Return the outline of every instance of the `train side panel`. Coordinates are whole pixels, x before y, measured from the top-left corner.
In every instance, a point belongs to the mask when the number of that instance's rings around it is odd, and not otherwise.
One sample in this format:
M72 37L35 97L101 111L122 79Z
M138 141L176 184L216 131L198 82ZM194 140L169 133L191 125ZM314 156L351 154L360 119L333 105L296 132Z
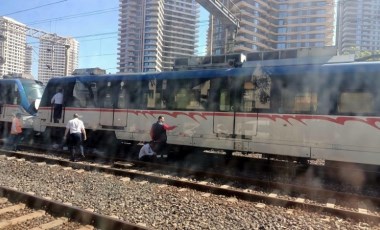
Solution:
M87 128L97 132L113 132L119 141L150 141L149 130L159 115L164 115L168 124L177 127L168 132L168 143L177 145L201 147L233 151L256 152L308 159L320 158L321 159L379 165L380 146L377 144L380 137L379 119L380 113L380 95L377 90L380 86L380 63L355 63L349 64L290 66L278 66L216 70L181 71L175 72L122 75L74 77L52 81L50 85L54 87L60 84L67 84L67 99L63 118L60 124L49 123L43 124L42 119L50 119L49 104L45 103L42 111L46 110L46 114L41 113L41 126L63 127L76 111L81 114ZM79 98L79 103L74 104L74 98Z

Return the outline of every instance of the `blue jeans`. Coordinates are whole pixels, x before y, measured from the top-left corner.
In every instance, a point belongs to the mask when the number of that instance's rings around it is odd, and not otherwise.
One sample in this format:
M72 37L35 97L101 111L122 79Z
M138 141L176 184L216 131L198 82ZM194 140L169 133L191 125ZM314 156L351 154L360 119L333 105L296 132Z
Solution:
M13 150L15 151L18 150L18 146L22 139L22 133L18 133L20 134L11 134L10 139L10 145L11 145Z

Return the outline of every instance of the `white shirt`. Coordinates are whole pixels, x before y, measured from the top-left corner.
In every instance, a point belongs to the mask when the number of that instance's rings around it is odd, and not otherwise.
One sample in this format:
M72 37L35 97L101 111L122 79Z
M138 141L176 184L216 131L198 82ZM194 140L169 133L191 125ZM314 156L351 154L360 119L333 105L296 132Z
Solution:
M66 129L67 127L70 131L70 134L75 133L81 133L81 130L84 129L85 129L84 126L83 122L77 118L76 118L69 120L69 121L66 126Z
M149 155L147 156L152 156L156 154L151 148L149 144L149 143L145 144L144 144L140 150L139 155L139 159L140 159L144 156Z
M60 92L56 93L53 97L52 96L51 103L58 104L62 104L63 100L63 94Z

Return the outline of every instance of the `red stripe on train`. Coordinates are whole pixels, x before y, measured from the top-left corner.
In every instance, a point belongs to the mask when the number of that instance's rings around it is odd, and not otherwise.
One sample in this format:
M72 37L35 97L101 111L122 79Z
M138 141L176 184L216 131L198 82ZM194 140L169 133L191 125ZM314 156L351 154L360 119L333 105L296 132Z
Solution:
M120 109L94 108L65 108L66 111L73 111L94 112L102 112L131 113L137 115L142 115L146 117L150 116L155 118L160 115L169 116L175 118L182 116L186 116L197 122L199 122L196 118L200 118L206 121L208 116L231 117L235 116L241 118L247 117L248 118L265 118L274 121L282 120L293 126L292 120L297 121L305 125L308 125L303 121L308 120L319 120L326 121L342 125L349 121L353 121L360 122L367 124L377 129L380 129L380 126L375 123L380 122L380 117L374 117L360 118L352 116L340 116L336 117L320 115L285 114L245 113L221 112L195 112L191 111L187 112L177 111L169 112L171 111L153 110L146 110L124 109ZM39 110L50 110L53 108L47 107L40 107Z

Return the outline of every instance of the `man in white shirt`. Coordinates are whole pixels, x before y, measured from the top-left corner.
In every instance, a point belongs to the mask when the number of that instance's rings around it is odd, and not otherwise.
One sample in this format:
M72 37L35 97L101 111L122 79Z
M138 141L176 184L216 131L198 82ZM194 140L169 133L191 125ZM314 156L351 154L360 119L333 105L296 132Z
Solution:
M58 123L61 118L62 114L62 113L63 95L62 90L63 89L59 88L57 89L57 93L52 97L51 102L53 104L54 108L54 112L53 116L54 120L54 123Z
M139 155L139 160L146 161L152 161L156 158L156 154L152 149L152 145L151 147L152 142L149 143L145 144L144 144L140 150Z
M70 130L69 141L69 145L71 148L72 155L71 157L71 161L76 161L75 157L76 149L79 147L81 154L81 155L84 159L85 155L84 154L83 141L87 139L85 128L83 123L79 118L79 116L76 112L73 116L73 119L69 120L69 121L66 126L65 135L64 133L64 138L65 140ZM82 138L82 133L83 135L83 140Z

